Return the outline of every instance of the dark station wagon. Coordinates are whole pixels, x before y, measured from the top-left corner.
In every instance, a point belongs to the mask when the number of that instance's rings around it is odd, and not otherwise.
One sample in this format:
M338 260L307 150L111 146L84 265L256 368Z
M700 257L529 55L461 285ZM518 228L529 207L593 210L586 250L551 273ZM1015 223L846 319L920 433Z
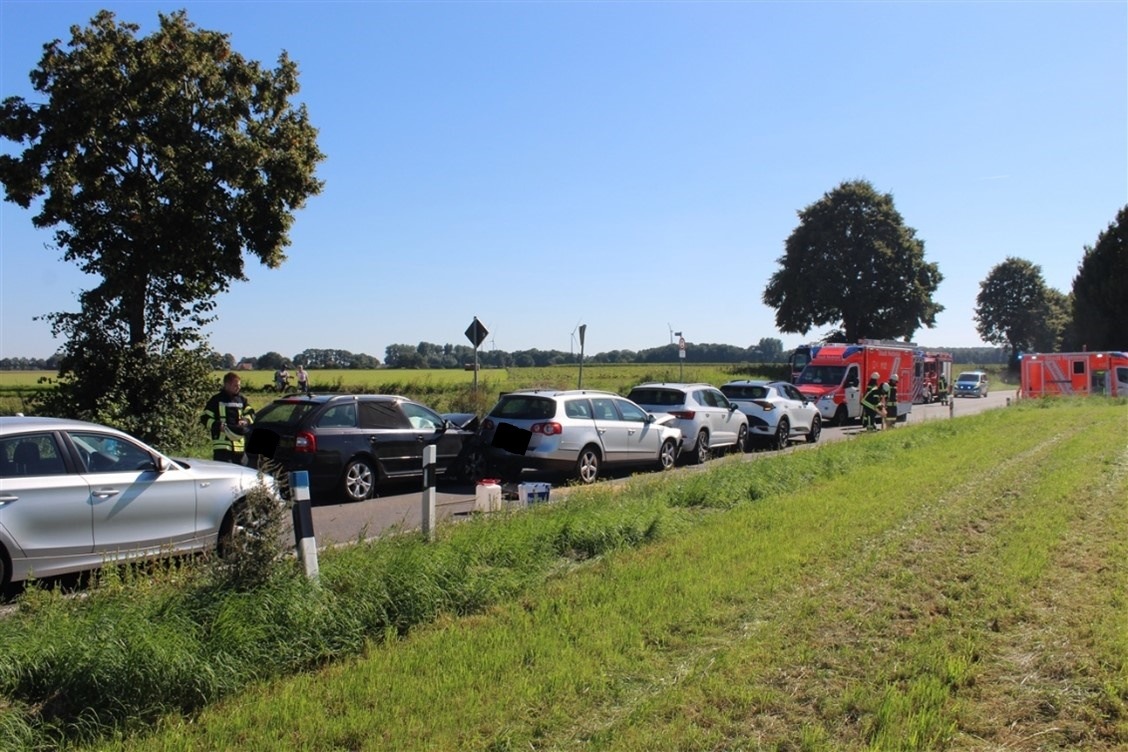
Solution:
M286 472L308 470L311 496L314 500L342 496L351 502L371 498L381 483L423 476L423 448L431 443L437 447L436 474L471 479L479 473L480 453L475 450L476 415L440 414L418 402L396 395L292 395L275 400L257 414L247 451L279 463Z

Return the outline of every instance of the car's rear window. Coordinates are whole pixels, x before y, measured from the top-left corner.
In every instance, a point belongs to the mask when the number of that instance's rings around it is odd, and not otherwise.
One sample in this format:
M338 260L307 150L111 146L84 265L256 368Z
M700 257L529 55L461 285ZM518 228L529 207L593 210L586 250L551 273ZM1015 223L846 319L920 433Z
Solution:
M632 390L627 398L637 404L644 405L677 406L685 403L685 394L678 390L651 388L642 388Z
M301 422L303 418L320 405L306 401L283 401L272 402L255 415L254 424L259 425L270 424L295 426Z
M527 395L507 395L502 397L490 413L491 417L524 420L541 420L553 418L556 412L556 400L547 397Z
M744 400L753 399L762 399L766 397L768 392L767 386L759 385L726 385L721 387L721 391L727 397L731 399L740 399Z

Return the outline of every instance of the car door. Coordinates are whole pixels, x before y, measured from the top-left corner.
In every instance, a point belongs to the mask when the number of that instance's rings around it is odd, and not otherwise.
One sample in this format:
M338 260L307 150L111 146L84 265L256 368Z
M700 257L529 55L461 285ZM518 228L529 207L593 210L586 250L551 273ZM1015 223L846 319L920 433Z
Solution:
M62 447L52 432L40 432L0 438L0 525L25 557L31 560L32 569L46 574L69 558L90 557L93 549L93 537L90 486L81 474L68 472L63 459Z
M89 485L95 553L111 558L116 554L144 550L154 552L164 549L174 549L194 541L197 521L196 480L190 472L174 466L160 472L157 459L148 448L122 437L91 431L68 431L71 442L80 450L85 466L84 476Z
M844 387L845 403L847 406L847 412L850 417L857 417L861 415L861 401L863 394L861 386L859 369L856 364L852 364L848 368L843 381Z
M721 446L730 445L735 443L740 424L746 421L743 413L735 409L732 404L718 389L703 389L694 391L694 398L708 412L711 438L710 446Z
M412 402L401 402L400 407L416 435L420 448L420 473L422 468L422 448L433 443L436 447L436 466L438 470L444 471L453 464L461 452L463 441L459 431L447 431L446 422L441 416L423 405Z
M656 425L650 421L649 414L641 408L627 400L615 399L615 404L626 427L627 437L627 461L636 464L657 461L658 454L662 439Z
M366 445L364 450L372 453L388 477L400 477L421 473L424 438L421 432L414 429L398 402L389 399L375 400L370 399L359 401L360 432Z
M816 417L819 413L815 403L807 400L801 392L790 384L780 383L779 387L781 392L787 399L788 409L790 414L791 434L802 433L809 431Z
M609 397L592 397L591 399L594 423L603 445L603 460L605 464L629 462L631 454L630 449L633 433L638 427L623 420L616 406L616 399Z

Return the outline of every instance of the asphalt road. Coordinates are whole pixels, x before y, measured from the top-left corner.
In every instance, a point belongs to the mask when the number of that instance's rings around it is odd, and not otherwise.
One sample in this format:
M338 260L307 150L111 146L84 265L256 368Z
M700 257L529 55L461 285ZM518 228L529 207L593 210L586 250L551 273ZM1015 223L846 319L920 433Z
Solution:
M320 547L377 537L398 529L417 530L422 524L423 495L419 481L385 489L385 495L359 503L315 502L312 510L315 536ZM956 418L1007 405L1017 397L1014 390L992 391L983 399L959 398L947 406L938 403L914 406L907 423ZM472 510L475 498L475 487L469 485L439 483L436 495L436 515L439 521L468 515ZM855 424L840 428L824 428L819 442L841 441L859 434L860 427ZM526 480L546 480L554 484L553 493L560 494L567 479L527 473ZM755 451L744 456L751 460L765 455ZM693 466L673 472L694 471ZM614 483L617 479L613 477L600 483Z

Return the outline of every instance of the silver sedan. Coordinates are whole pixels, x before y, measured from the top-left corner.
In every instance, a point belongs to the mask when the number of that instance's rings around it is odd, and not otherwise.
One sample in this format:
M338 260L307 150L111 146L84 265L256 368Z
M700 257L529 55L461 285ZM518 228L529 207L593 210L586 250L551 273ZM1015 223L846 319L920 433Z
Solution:
M238 505L260 480L257 471L238 465L204 460L173 460L121 431L92 423L54 418L14 416L0 418L0 587L26 579L94 569L111 562L215 549L233 532ZM261 481L274 488L269 477Z

